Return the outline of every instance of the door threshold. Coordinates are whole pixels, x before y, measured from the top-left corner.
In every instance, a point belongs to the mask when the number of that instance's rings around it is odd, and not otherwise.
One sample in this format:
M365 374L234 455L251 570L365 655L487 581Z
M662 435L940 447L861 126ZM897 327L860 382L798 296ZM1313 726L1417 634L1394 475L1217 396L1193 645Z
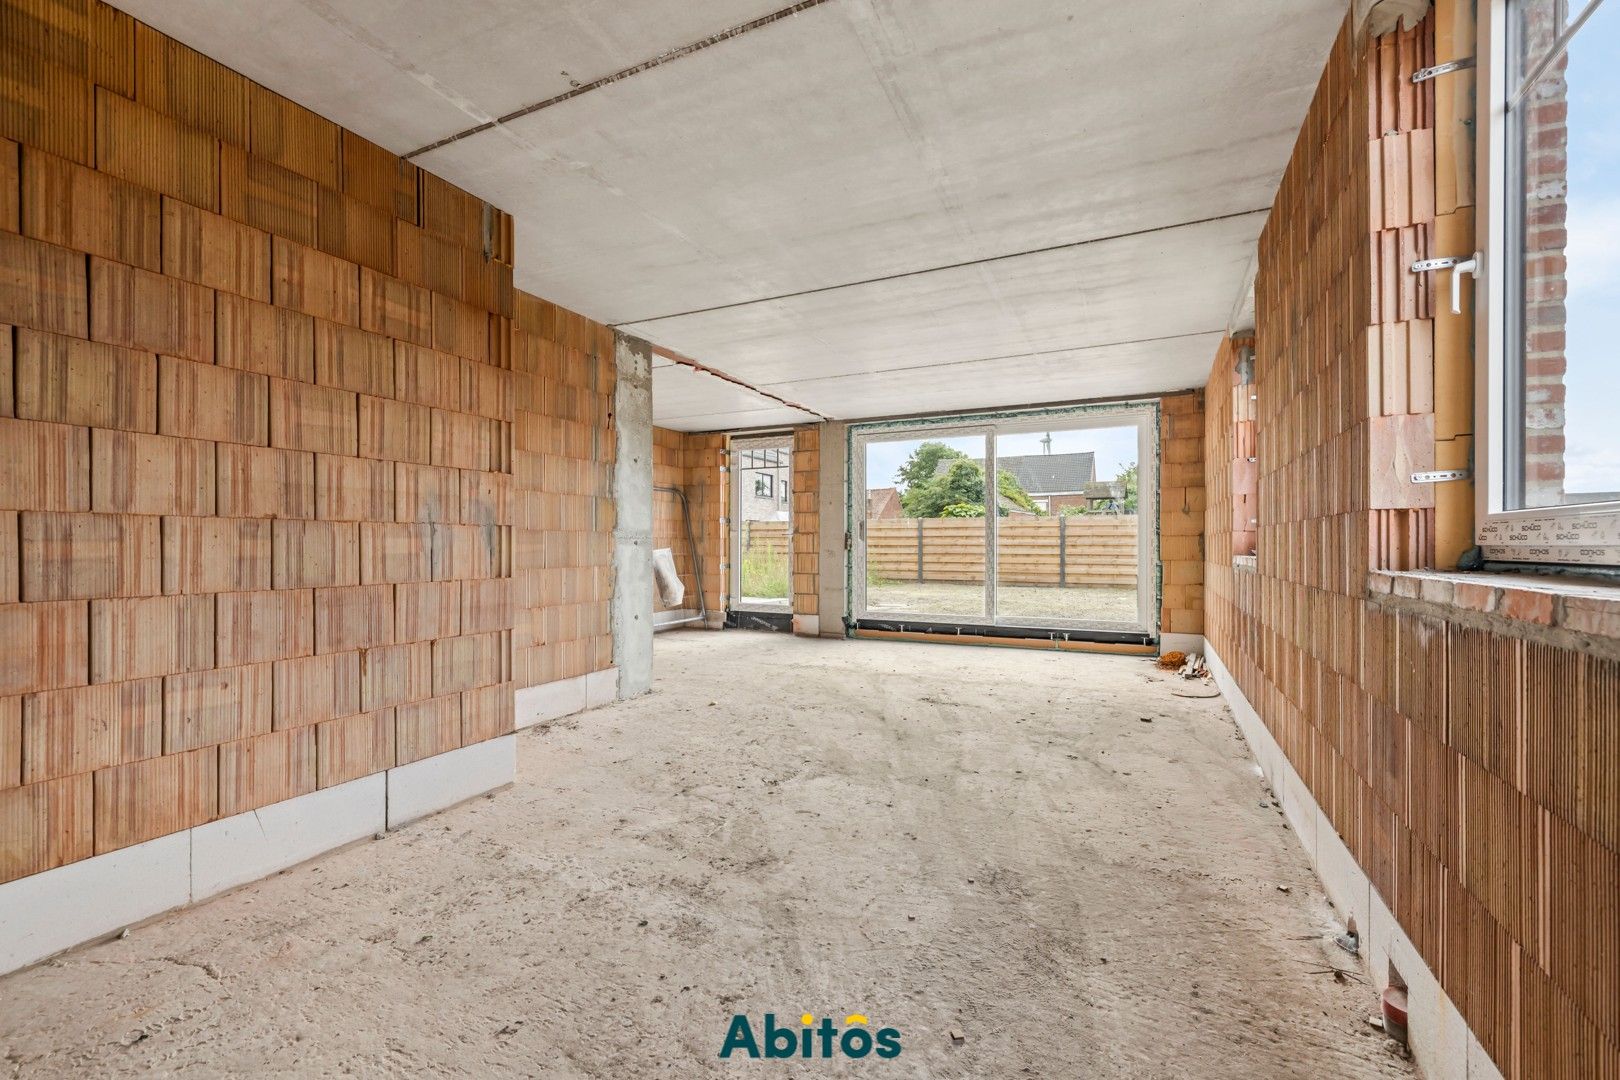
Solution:
M784 633L793 633L793 614L789 611L761 611L728 609L724 624L727 629L748 629Z
M860 638L996 645L1008 647L1119 653L1131 655L1154 655L1157 651L1156 635L1135 631L1052 629L974 624L861 619L854 622L854 636Z

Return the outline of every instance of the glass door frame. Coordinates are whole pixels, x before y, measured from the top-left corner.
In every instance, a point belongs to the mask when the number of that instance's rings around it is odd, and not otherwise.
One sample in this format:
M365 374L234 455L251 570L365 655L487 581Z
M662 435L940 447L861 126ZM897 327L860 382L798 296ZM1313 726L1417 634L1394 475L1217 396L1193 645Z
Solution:
M728 590L728 610L756 615L791 615L793 607L792 582L792 553L794 518L792 483L793 465L793 433L789 432L731 436L729 440L727 462L730 472L730 515L728 544L729 568L727 578ZM743 603L742 581L743 485L745 469L740 462L749 450L781 449L786 461L784 481L790 486L787 502L786 556L788 567L788 595L784 600L766 605L749 606Z
M933 613L924 611L898 613L868 610L867 587L868 583L866 541L867 534L865 486L867 447L872 442L904 441L913 438L926 440L981 437L984 443L984 461L994 454L994 428L987 424L952 424L947 421L920 427L906 425L886 430L856 432L857 424L850 427L852 443L849 457L852 476L860 479L860 498L854 498L855 486L850 488L854 516L851 522L851 574L855 590L849 593L856 619L879 621L924 621L932 623L989 623L995 609L993 591L995 539L990 508L994 493L992 485L986 485L985 550L985 580L983 584L983 606L978 616Z
M1160 588L1158 490L1159 408L1158 401L1128 401L1061 408L849 424L848 432L847 511L851 540L847 592L851 617L858 622L918 623L1066 631L1128 637L1157 637ZM1049 430L1133 427L1137 430L1138 506L1137 620L1133 623L1097 620L1003 616L997 610L999 514L995 512L996 438L1000 435ZM984 612L977 623L970 617L919 612L899 613L869 610L867 600L866 538L866 453L868 444L910 438L926 439L979 435L985 438L986 491Z

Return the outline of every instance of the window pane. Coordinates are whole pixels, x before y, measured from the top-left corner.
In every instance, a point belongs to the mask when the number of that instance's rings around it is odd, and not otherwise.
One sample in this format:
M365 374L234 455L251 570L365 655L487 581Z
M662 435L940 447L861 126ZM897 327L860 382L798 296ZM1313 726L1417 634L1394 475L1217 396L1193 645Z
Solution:
M1537 508L1620 499L1620 426L1612 416L1620 395L1620 63L1620 2L1601 6L1521 101L1514 113L1520 196L1519 339L1522 346L1522 474L1517 507ZM1551 4L1536 0L1519 6L1524 18Z
M873 617L928 616L977 620L987 617L985 580L986 544L984 457L986 438L978 435L873 440L866 445L866 515L864 545L866 568L866 613Z
M1138 624L1139 554L1143 538L1138 516L1138 428L1123 426L1002 434L997 437L998 487L1001 498L996 558L997 617L1060 624Z
M1518 0L1514 3L1511 24L1513 62L1509 68L1510 94L1522 86L1525 79L1550 50L1557 37L1584 8L1584 0Z

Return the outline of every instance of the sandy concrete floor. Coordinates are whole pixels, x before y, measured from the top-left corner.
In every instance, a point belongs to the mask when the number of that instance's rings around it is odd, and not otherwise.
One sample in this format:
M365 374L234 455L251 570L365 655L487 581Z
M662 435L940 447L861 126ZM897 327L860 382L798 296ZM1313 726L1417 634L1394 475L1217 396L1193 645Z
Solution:
M359 1074L627 1078L726 1075L946 1077L1354 1077L1414 1075L1363 1019L1375 1005L1370 988L1328 972L1356 964L1329 942L1330 915L1294 839L1268 801L1220 700L1172 697L1173 683L1139 659L894 643L806 641L762 633L681 631L660 637L655 693L520 736L520 781L510 789L0 981L0 1070L18 1076ZM902 1055L892 1060L729 1063L716 1058L733 1013L862 1014L902 1032Z
M1074 620L1117 622L1135 622L1138 616L1136 589L1130 586L1074 586L1066 588L1004 585L997 589L1000 615L1031 618L1050 617ZM982 617L984 601L982 585L942 582L886 582L868 586L868 607L873 613L888 612Z

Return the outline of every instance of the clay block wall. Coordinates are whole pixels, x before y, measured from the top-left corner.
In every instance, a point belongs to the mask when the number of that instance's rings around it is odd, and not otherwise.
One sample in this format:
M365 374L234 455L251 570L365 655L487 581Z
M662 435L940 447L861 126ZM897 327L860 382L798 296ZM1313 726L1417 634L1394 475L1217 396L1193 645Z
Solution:
M819 616L820 514L820 471L821 427L812 426L795 429L793 436L792 470L791 571L792 610L795 615Z
M1162 584L1160 632L1197 635L1204 632L1204 573L1205 491L1204 460L1205 408L1203 391L1166 396L1160 401L1159 523Z
M696 576L680 500L664 492L654 491L654 548L670 548L687 593L681 607L696 610L698 605ZM685 433L656 427L653 434L654 485L685 489L687 481ZM664 604L655 589L654 605L657 612L672 610L669 605ZM692 532L695 538L701 525L693 504Z
M612 411L616 375L612 329L529 294L516 292L512 333L514 419L513 434L513 670L515 685L525 688L592 673L612 666L610 623L612 536L615 520L611 478L616 455Z
M1206 423L1222 425L1227 431L1208 431L1211 449L1218 449L1220 457L1211 457L1210 461L1231 460L1231 478L1222 495L1223 520L1229 520L1231 555L1252 556L1255 552L1258 517L1258 472L1255 417L1257 396L1252 383L1252 371L1247 381L1238 368L1241 351L1255 346L1253 336L1228 337L1217 352L1214 372L1227 371L1230 382L1230 394L1215 394L1212 387Z
M1430 292L1435 275L1410 273L1409 264L1432 255L1435 211L1434 84L1411 84L1411 73L1434 62L1433 15L1415 30L1384 35L1368 48L1360 70L1367 86L1365 135L1367 151L1366 231L1371 271L1369 303L1357 312L1366 354L1365 410L1364 451L1369 460L1366 508L1370 511L1369 564L1376 569L1407 570L1434 566L1434 484L1411 484L1410 473L1434 467L1434 328Z
M698 553L707 607L715 626L723 616L726 603L727 536L723 519L727 512L729 474L721 471L725 464L727 437L722 434L692 434L654 427L654 484L682 487L690 504L692 530ZM698 608L697 585L679 503L673 496L655 492L654 546L672 548L687 591L683 606L694 611ZM658 610L666 609L654 599Z
M1411 194L1413 147L1421 163L1432 83L1415 88L1402 74L1429 62L1431 24L1364 44L1347 23L1332 53L1262 237L1256 296L1260 527L1255 571L1231 565L1230 367L1219 357L1211 374L1205 456L1209 487L1206 634L1340 836L1503 1073L1522 1078L1620 1076L1620 822L1611 780L1620 770L1620 665L1610 646L1484 617L1464 606L1426 606L1369 592L1370 571L1424 564L1427 505L1402 477L1432 442L1432 411L1421 363L1428 316L1423 283L1398 265L1424 251L1426 203Z
M0 881L22 877L511 731L510 630L511 229L506 215L105 5L87 0L8 0L0 6L0 458Z
M711 618L711 624L718 625L727 604L728 535L725 521L729 513L730 474L721 470L727 463L728 437L722 434L698 434L684 436L683 455L687 493L691 504L694 531L702 568L706 602Z

